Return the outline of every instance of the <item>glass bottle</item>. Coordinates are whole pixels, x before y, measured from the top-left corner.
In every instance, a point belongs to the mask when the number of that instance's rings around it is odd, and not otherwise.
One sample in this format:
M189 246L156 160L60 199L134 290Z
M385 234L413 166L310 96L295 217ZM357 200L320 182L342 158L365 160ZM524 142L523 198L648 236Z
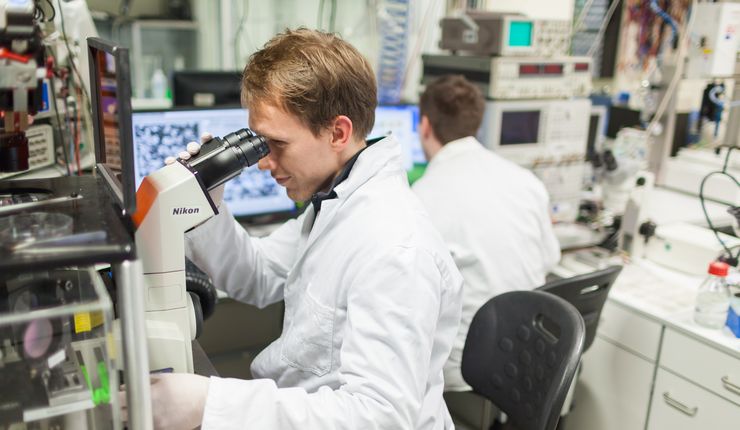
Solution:
M726 279L729 269L729 265L723 262L714 261L710 264L708 271L709 275L699 288L696 299L694 315L694 321L698 324L705 327L717 329L722 327L725 323L729 306L730 294Z

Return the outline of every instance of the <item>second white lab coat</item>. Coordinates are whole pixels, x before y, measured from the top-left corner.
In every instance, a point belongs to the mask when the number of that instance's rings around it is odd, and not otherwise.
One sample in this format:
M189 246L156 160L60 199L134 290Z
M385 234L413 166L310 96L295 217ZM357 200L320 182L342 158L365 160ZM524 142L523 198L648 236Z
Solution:
M317 217L311 205L302 216L290 221L264 239L251 239L226 211L187 235L188 257L213 277L214 283L236 299L262 307L285 299L285 313L283 334L256 357L251 368L255 380L211 378L202 427L206 429L444 429L453 427L443 399L443 368L459 325L462 279L442 240L408 186L400 161L400 146L391 138L385 138L361 152L348 178L335 188L338 198L323 201ZM236 327L225 336L240 336L251 327Z
M544 284L547 272L560 260L559 245L553 231L549 214L548 195L544 186L534 174L486 149L473 136L446 143L431 160L424 175L414 184L413 189L429 212L435 225L443 236L465 281L463 289L463 309L460 329L448 362L445 367L445 379L446 391L467 391L471 388L464 382L460 369L463 348L469 325L478 309L494 296L508 291L533 289Z

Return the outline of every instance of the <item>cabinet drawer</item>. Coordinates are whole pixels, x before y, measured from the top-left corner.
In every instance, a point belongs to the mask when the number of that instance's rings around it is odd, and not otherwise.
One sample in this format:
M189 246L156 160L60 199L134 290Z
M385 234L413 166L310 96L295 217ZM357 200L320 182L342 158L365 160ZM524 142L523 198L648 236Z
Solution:
M740 407L665 370L659 368L656 378L656 382L651 404L650 414L647 430L667 430L724 429L737 428L737 423L740 423Z
M666 327L660 359L660 366L666 368L727 399L740 405L740 360L672 329Z
M598 328L599 335L631 350L654 362L657 361L658 350L662 328L661 324L640 315L619 305L607 301L602 312Z

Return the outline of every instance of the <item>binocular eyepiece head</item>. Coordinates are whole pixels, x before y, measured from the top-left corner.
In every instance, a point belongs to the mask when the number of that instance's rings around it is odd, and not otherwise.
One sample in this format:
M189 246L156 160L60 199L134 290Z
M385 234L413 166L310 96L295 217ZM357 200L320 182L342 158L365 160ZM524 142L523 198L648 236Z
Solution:
M201 180L207 189L210 190L239 175L242 170L255 164L262 158L268 155L270 151L265 138L248 129L244 128L228 134L221 138L215 137L202 145L199 154L185 163Z

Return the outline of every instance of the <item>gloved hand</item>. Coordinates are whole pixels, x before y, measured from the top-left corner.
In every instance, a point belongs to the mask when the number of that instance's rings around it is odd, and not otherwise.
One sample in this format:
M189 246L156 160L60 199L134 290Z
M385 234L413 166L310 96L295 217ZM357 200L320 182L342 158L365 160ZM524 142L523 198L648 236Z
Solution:
M171 430L190 430L199 426L202 422L209 384L209 378L198 375L183 373L165 373L150 376L150 382L153 422L154 429ZM126 401L125 392L121 391L119 397L121 405L123 422L128 422L128 412Z
M204 132L200 137L200 143L192 141L187 144L185 151L181 151L178 155L178 158L185 160L189 160L193 155L197 155L200 151L201 145L207 142L213 138L212 134L208 132ZM225 184L223 184L213 189L209 193L216 207L220 208L223 201L223 199ZM176 158L172 156L165 158L165 164L169 165L175 162Z

